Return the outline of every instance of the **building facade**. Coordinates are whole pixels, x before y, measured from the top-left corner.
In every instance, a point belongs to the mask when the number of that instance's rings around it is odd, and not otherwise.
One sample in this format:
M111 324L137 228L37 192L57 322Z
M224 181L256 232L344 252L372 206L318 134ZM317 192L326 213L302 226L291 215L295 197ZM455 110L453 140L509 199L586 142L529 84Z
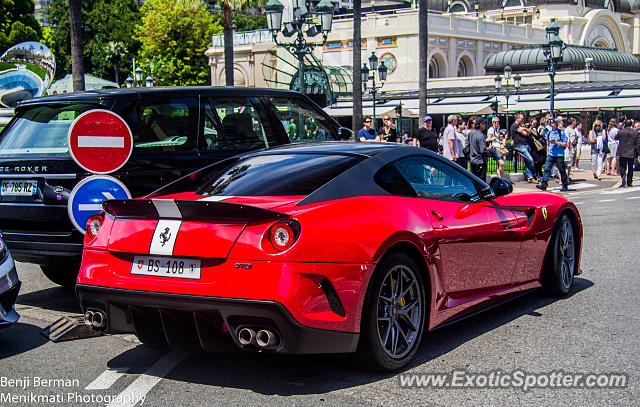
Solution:
M611 97L619 95L617 83L623 82L627 86L640 88L640 0L548 0L544 1L506 0L488 0L475 2L466 0L430 0L428 23L429 92L428 111L433 114L450 112L483 113L491 112L489 99L499 101L499 112L512 111L515 101L540 99L537 108L549 99L549 79L540 46L546 39L545 27L554 19L560 27L560 36L568 46L556 79L558 91L607 91ZM376 111L381 113L393 110L393 106L402 103L410 112L417 113L418 65L418 49L425 44L418 44L418 10L413 5L402 6L389 1L385 3L363 3L362 26L362 63L374 52L389 68L387 80L379 95L383 105ZM240 85L291 88L298 64L285 50L275 45L269 31L260 32L236 34L234 53L235 84ZM353 36L353 19L348 9L335 14L333 27L326 44L315 49L310 60L328 72L340 72L338 76L329 74L330 92L323 100L330 105L326 110L335 116L351 116L351 92ZM506 64L522 75L522 87L516 100L497 95L494 86L495 75L502 72ZM214 37L212 47L206 52L211 68L212 85L224 85L224 53L221 37ZM524 57L535 60L533 66L527 65ZM372 113L365 100L365 114ZM632 99L626 99L624 104L628 105Z

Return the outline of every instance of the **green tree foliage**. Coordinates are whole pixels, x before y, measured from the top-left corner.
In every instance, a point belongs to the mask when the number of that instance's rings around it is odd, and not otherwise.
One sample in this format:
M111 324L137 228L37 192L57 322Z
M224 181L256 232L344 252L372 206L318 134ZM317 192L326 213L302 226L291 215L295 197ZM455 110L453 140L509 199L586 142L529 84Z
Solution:
M83 40L85 72L110 80L115 80L114 63L118 68L118 72L130 72L132 68L132 56L137 54L140 43L134 34L134 27L141 22L141 15L135 0L84 0L82 5L83 25ZM71 71L70 47L69 0L51 0L48 6L48 14L49 20L53 27L50 32L46 29L44 35L45 45L49 46L55 56L57 65L56 77L62 77ZM107 46L110 42L122 44L124 51L120 51L119 57L115 61Z
M234 20L236 27L236 32L251 31L262 29L268 28L266 16L262 15L244 14L238 13L234 13Z
M10 47L24 41L39 41L42 37L42 31L39 23L33 16L34 8L34 4L33 0L0 0L0 54Z
M145 70L145 76L149 73L154 77L157 85L201 85L209 83L210 73L207 58L204 53L211 43L211 35L222 30L220 24L214 20L201 0L146 0L141 10L143 16L141 25L137 28L136 32L141 44L139 55L141 64Z

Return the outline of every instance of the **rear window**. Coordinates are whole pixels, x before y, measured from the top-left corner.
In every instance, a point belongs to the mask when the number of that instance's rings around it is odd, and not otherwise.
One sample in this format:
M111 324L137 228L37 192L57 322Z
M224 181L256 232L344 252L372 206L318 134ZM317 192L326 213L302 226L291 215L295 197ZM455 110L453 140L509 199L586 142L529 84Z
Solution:
M268 155L249 158L236 164L230 168L219 177L208 183L197 192L201 194L217 196L269 196L308 195L316 190L343 172L360 162L364 158L358 157L337 155L285 154L281 155Z
M97 105L87 104L72 104L70 105L48 105L36 106L22 112L3 134L0 140L0 155L60 154L68 154L67 137L68 130L75 118L86 111L101 107Z

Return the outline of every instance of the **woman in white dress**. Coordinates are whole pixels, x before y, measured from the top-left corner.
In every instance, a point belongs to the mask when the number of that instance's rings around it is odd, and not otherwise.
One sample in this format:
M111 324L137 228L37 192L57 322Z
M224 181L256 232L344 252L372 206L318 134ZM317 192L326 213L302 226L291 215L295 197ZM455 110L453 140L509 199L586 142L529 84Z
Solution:
M603 143L604 135L604 131L602 127L602 123L600 120L596 120L593 124L593 127L589 134L589 143L591 146L591 150L592 170L594 179L599 179L602 174L602 170L604 155L604 148Z

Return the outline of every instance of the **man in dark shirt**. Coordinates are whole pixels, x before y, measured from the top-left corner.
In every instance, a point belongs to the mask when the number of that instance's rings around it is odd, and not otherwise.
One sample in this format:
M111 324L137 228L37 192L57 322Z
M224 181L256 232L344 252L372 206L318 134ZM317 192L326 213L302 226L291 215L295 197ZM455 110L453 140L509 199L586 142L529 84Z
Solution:
M488 153L488 146L484 132L486 128L486 121L484 117L480 117L475 120L475 128L470 132L469 137L471 172L482 180L486 182Z
M530 152L530 147L528 143L529 131L528 129L522 126L524 119L524 115L520 113L517 114L515 122L510 126L510 136L513 141L514 148L523 158L525 162L525 174L527 181L531 183L534 182L537 173L535 167L533 159Z
M358 137L360 141L375 140L377 136L377 132L372 126L372 118L369 116L365 116L363 122L363 128L359 130Z
M432 120L431 116L424 116L424 126L417 131L415 136L413 139L413 145L417 147L418 146L432 151L438 154L438 140L436 132L432 128Z
M619 169L622 180L620 187L623 188L632 186L634 167L634 159L639 149L640 151L640 136L637 131L633 129L633 124L632 120L626 120L624 123L625 127L612 137L620 142L617 151L617 155L619 159Z

